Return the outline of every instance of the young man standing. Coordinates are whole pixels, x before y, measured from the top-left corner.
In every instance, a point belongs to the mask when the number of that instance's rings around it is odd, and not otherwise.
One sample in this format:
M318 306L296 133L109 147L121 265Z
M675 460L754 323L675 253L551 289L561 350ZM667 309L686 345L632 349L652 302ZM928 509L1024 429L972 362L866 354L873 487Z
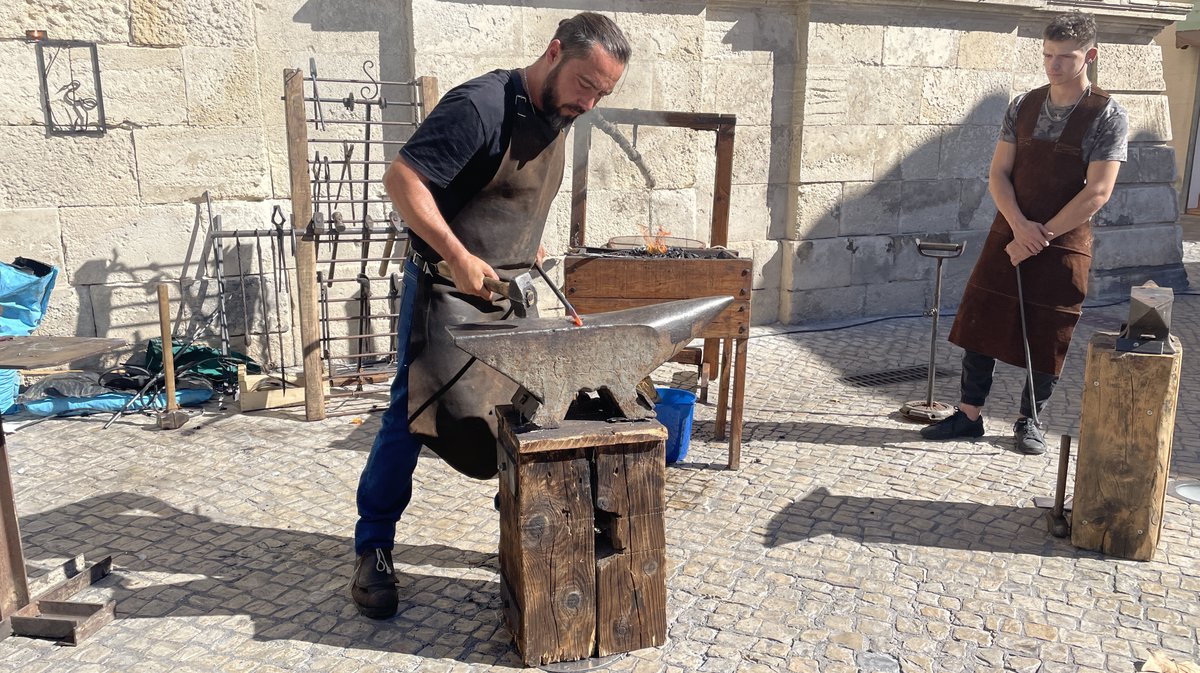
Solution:
M1043 32L1044 67L1049 84L1016 98L1008 108L989 172L989 190L999 210L966 288L948 340L963 348L960 404L953 416L921 430L922 437L940 440L984 435L982 410L990 389L996 359L1017 367L1026 367L1024 341L1027 337L1033 373L1033 391L1026 382L1014 431L1016 449L1025 454L1041 454L1047 450L1042 429L1031 420L1033 410L1041 411L1056 385L1086 293L1092 248L1090 218L1108 201L1127 150L1127 115L1124 109L1088 79L1087 68L1097 58L1096 27L1092 17L1076 12L1055 17ZM1027 335L1022 333L1017 273L1021 279Z
M571 122L613 91L632 52L626 37L609 18L586 11L562 22L541 56L528 68L493 71L450 90L401 150L384 176L385 188L411 231L411 253L406 261L397 338L400 367L391 388L391 399L359 482L355 550L357 558L350 589L356 608L367 617L386 620L397 612L398 594L391 554L396 525L411 497L413 476L421 446L427 446L461 473L484 480L497 474L495 405L509 402L517 387L509 379L474 361L454 346L445 327L456 324L503 320L507 307L482 286L484 277L508 279L530 269L540 255L540 243L549 208L562 182L565 162L565 136ZM450 268L450 277L439 276L435 265L443 259Z

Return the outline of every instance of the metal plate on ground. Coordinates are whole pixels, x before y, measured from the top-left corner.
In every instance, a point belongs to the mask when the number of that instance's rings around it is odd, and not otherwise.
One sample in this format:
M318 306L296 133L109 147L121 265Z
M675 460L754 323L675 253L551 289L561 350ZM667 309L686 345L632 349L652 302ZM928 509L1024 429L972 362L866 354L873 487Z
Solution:
M929 371L928 365L919 365L904 368L851 375L840 377L839 381L855 387L875 387L927 379ZM954 372L936 368L934 373L939 377L951 376Z
M549 673L571 673L601 670L626 657L629 653L620 653L604 657L598 657L574 661L549 664L540 667L540 669Z

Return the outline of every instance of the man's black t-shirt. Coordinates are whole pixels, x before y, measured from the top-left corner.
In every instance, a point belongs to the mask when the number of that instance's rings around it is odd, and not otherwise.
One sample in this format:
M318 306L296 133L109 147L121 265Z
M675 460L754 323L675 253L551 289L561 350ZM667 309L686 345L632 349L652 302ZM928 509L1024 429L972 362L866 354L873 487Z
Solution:
M517 114L537 119L547 137L553 139L557 133L532 106L518 70L495 70L455 87L447 93L399 152L408 164L428 179L430 190L443 218L453 226L453 220L464 206L493 180L510 144L514 120ZM436 256L420 238L412 234L413 248L427 258Z

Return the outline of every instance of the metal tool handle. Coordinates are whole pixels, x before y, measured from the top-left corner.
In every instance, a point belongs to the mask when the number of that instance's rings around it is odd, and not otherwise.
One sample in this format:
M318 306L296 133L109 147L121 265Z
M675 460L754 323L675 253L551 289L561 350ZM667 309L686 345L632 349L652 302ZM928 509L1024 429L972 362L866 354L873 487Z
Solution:
M483 276L483 286L492 292L506 296L508 296L509 288L509 282L496 280L490 277ZM443 260L436 263L436 269L439 274L449 279L454 279L449 265Z
M917 240L917 252L923 256L944 259L955 258L961 255L965 249L965 243L947 243L922 241Z
M166 407L168 412L176 410L174 365L169 320L169 292L168 285L164 283L158 286L158 299L162 340L163 373L166 386Z

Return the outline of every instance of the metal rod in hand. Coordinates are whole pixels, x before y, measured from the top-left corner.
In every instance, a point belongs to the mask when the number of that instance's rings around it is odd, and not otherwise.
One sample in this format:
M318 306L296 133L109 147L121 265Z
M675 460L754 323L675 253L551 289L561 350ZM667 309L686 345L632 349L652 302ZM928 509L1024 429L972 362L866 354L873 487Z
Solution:
M1020 317L1027 375L1027 384L1029 388L1029 395L1031 404L1030 411L1030 417L1035 425L1039 425L1036 406L1037 402L1034 381L1024 303L1020 262L1015 267L1016 273L1016 282Z
M583 322L579 315L566 297L549 276L548 276L539 263L535 262L533 267L546 282L552 291L563 305L570 316L573 320L576 326L582 326Z

